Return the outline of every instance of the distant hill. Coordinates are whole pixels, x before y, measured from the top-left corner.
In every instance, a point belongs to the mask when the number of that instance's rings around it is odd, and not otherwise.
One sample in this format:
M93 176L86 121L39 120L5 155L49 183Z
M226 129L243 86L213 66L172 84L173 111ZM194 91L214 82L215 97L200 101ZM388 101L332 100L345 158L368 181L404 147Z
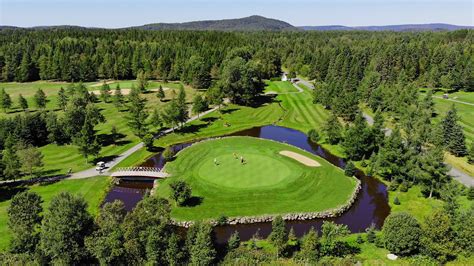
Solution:
M433 23L429 24L407 24L397 25L375 26L358 26L352 27L339 25L319 26L302 26L298 28L305 30L326 31L349 31L353 30L374 31L396 31L400 32L405 31L449 31L463 29L473 29L473 26L461 26L449 24L437 23Z
M423 24L407 24L379 26L353 26L355 27L340 25L306 26L296 27L286 22L280 20L268 18L261 16L255 15L247 17L235 19L211 20L198 21L179 23L156 23L124 28L125 29L160 30L197 30L236 31L296 31L300 30L313 31L352 31L356 30L369 31L395 31L399 32L408 31L449 31L463 29L474 29L474 26L460 26L456 25L439 23ZM38 26L26 28L33 30L66 29L101 29L99 28L94 28L69 25L57 25L55 26ZM6 30L21 29L21 27L9 26L4 26L0 25L0 30Z
M264 30L269 31L292 30L299 30L299 29L286 22L254 15L249 17L234 19L210 20L179 23L157 23L140 26L134 28L149 30L207 30L230 31L255 31Z

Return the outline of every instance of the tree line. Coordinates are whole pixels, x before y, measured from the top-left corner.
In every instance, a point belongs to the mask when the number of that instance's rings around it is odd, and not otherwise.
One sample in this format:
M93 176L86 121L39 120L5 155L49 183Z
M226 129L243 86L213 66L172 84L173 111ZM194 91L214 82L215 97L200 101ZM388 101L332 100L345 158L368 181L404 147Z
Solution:
M83 198L69 193L60 193L53 198L46 211L42 206L43 200L37 193L25 191L15 195L8 209L8 225L12 233L10 249L0 254L1 263L46 264L97 264L106 265L126 264L141 265L198 265L274 263L280 260L289 260L299 264L312 264L357 263L356 255L360 252L361 245L366 242L408 258L411 263L431 264L442 263L452 260L459 256L468 256L474 252L474 246L471 240L474 226L474 210L460 211L457 205L446 203L445 206L428 215L423 221L419 221L410 214L402 212L390 214L380 232L373 225L366 229L366 234L358 234L356 240L350 240L350 232L346 225L325 221L319 232L312 228L301 238L296 237L293 228L288 228L281 216L275 217L272 223L272 232L266 240L261 237L258 232L248 241L242 242L237 231L232 234L225 245L216 243L212 225L205 222L197 222L184 232L172 224L170 216L171 204L165 199L147 196L130 212L125 211L123 201L106 202L96 217L92 217L87 211L87 204ZM262 240L268 242L273 249L261 249Z

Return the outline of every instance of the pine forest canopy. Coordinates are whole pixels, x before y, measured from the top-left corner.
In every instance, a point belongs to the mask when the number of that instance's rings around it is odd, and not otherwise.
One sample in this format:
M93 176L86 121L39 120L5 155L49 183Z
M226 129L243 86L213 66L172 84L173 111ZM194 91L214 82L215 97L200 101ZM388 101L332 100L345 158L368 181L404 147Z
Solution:
M439 87L472 90L472 72L473 30L463 30L448 32L399 33L395 32L223 32L201 31L147 31L134 29L118 30L64 28L51 30L3 29L0 33L0 69L2 81L18 81L22 82L38 80L89 81L99 79L135 79L141 70L151 78L171 80L181 80L187 83L193 83L193 77L211 73L215 79L223 67L223 63L238 56L253 62L262 72L262 78L268 78L277 74L279 63L304 76L326 82L330 86L344 81L344 85L338 85L345 90L357 87L364 78L374 78L379 83L394 83L402 72L407 82L415 81L418 86ZM376 71L377 77L370 77Z

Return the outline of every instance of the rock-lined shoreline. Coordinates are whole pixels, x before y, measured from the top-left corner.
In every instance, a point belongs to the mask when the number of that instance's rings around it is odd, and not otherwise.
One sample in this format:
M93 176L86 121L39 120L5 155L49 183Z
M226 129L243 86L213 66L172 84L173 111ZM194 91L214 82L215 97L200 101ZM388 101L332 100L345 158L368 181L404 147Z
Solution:
M355 189L347 203L337 208L319 212L307 212L295 213L281 214L282 218L287 221L302 220L308 220L339 217L339 216L350 208L356 200L361 188L361 181L357 179L357 185ZM268 222L272 222L275 217L279 215L276 214L274 215L246 216L238 217L232 217L226 218L225 224L223 221L218 221L214 219L206 220L213 225L228 225L247 224ZM172 220L173 224L181 227L188 228L194 224L194 221L180 221Z

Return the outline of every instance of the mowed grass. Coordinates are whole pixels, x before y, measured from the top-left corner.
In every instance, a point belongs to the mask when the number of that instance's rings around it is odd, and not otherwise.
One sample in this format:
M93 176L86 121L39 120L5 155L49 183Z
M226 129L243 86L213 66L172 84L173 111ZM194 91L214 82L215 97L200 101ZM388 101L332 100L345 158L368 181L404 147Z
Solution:
M335 208L347 202L356 185L356 179L344 175L343 171L320 158L291 146L277 142L249 137L232 137L198 143L178 153L176 160L167 164L164 169L173 176L159 182L156 196L169 197L170 193L169 184L175 180L183 179L192 187L195 206L177 207L172 207L172 216L179 220L194 220L214 218L224 215L228 217L320 211ZM278 154L284 150L296 152L319 162L321 167L309 167L295 160ZM242 165L239 160L242 155L247 163ZM219 165L213 164L216 158ZM238 158L234 158L234 152Z
M88 204L88 211L94 216L98 213L101 202L111 181L106 177L92 177L92 178L72 180L64 180L48 185L38 185L27 187L16 188L15 190L9 190L6 188L0 188L0 192L2 193L0 204L0 250L7 250L11 237L7 224L8 219L7 214L7 210L11 201L10 194L26 189L38 193L44 201L43 207L46 211L50 203L52 198L61 192L69 192L74 194L83 196Z
M128 111L126 107L120 108L115 107L111 102L105 103L101 101L96 104L106 119L105 123L96 126L97 133L99 138L102 142L103 146L99 154L100 159L105 160L112 158L127 150L140 142L139 138L135 136L127 124L128 122ZM44 156L44 168L46 175L54 175L66 173L70 167L74 173L93 166L91 157L88 164L83 156L79 154L76 146L72 145L62 145L50 144L39 148ZM34 104L33 96L38 88L42 88L48 96L48 102L45 110L61 113L63 112L57 108L57 92L61 86L65 88L70 84L63 82L48 82L41 81L29 83L0 83L0 88L5 88L8 93L10 93L14 101L14 108L7 113L1 113L0 116L7 117L13 116L22 112L17 105L16 97L21 92L30 104L29 112L34 112L38 111ZM154 108L162 108L167 104L169 99L178 93L179 83L160 83L152 80L149 85L149 89L153 89L162 86L169 89L165 90L165 101L161 102L156 96L156 92L150 92L141 95L149 101L147 101L147 106L150 111ZM136 84L136 81L121 81L109 84L113 92L116 84L120 84L121 89L130 89L132 84ZM111 130L114 125L121 137L115 144L110 142L111 136ZM189 87L184 87L187 94L187 102L190 103L197 91ZM100 90L101 81L92 83L84 83L90 91Z
M435 119L437 123L441 122L450 108L454 105L457 111L459 119L459 123L462 127L466 138L466 142L468 149L469 149L474 141L474 106L462 103L455 102L448 100L450 99L462 101L468 103L474 104L474 92L457 92L449 94L449 99L433 98L437 115ZM474 177L474 165L468 163L466 157L457 157L450 154L445 154L445 161L450 164L468 174L472 177ZM438 92L436 96L441 97L443 92Z

